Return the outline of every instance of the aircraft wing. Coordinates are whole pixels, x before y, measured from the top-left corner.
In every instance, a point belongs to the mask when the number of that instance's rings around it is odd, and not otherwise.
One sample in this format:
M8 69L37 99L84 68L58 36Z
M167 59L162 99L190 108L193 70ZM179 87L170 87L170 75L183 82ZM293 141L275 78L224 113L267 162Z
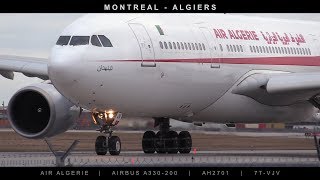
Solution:
M24 57L20 56L4 55L0 55L0 74L4 77L9 79L13 79L14 77L14 73L12 72L20 72L29 77L36 77L40 78L44 80L48 80L47 63L47 59L42 58Z
M289 105L301 101L310 101L317 99L320 92L320 73L316 72L311 73L290 73L268 74L254 74L249 76L244 79L233 88L231 92L237 94L247 96L254 99L263 104L272 105Z

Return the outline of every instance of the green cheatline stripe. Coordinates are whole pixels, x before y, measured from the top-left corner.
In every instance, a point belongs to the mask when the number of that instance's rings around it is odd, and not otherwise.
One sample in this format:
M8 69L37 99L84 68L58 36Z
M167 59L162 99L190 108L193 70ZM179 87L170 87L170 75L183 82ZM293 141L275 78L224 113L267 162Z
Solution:
M155 25L160 35L164 35L164 33L161 27L159 26L161 25Z

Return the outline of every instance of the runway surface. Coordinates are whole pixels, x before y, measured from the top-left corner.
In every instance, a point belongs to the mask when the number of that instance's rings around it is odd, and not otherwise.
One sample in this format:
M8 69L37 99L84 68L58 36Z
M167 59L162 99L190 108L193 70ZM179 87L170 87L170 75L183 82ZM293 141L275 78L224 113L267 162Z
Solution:
M140 151L124 151L118 156L112 156L108 155L102 156L98 156L93 152L75 152L68 156L65 161L65 165L79 167L102 166L123 167L140 166L144 167L147 166L154 167L165 166L194 167L234 167L261 167L259 166L268 167L320 167L320 162L317 156L316 150L262 150L248 151L244 150L242 151L194 151L189 154L145 154ZM50 152L0 152L0 166L3 167L31 167L42 167L47 166L52 167L57 165L55 156Z

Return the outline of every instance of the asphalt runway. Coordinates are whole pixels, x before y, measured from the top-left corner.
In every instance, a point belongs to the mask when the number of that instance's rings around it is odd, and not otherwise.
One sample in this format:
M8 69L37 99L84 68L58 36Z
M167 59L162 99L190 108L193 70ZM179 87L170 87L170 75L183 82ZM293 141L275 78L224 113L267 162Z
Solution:
M74 152L65 159L65 166L84 167L90 167L94 166L107 167L129 167L133 166L138 167L157 167L161 166L196 167L274 167L320 167L320 162L317 156L316 150L259 150L251 151L244 150L240 151L194 151L189 154L145 154L140 151L124 151L118 156L112 156L108 155L102 156L98 156L93 152ZM57 166L55 156L50 152L0 152L0 167L52 167Z

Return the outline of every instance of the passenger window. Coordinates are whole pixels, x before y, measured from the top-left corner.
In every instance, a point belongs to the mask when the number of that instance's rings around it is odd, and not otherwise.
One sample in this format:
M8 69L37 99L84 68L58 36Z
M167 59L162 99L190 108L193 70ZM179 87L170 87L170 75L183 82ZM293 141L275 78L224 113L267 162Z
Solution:
M165 49L168 49L168 46L166 42L164 42L164 45Z
M263 53L261 46L259 46L260 53Z
M180 42L181 48L183 50L184 50L184 46L182 42Z
M269 45L268 49L269 47L269 52L272 53L272 49Z
M302 50L302 54L305 55L305 52L303 47Z
M71 37L72 36L60 36L57 41L56 44L57 45L62 45L60 46L68 45L69 41Z
M256 46L256 49L258 53L260 53L259 48L260 47Z
M187 43L184 43L185 49L188 50L188 48Z
M198 50L199 50L197 43L195 43L195 49Z
M290 51L291 49L291 54L294 54L293 49L291 46Z
M297 54L300 54L299 48L296 48L297 52Z
M237 51L240 52L240 50L239 45L235 46L237 47Z
M232 45L230 45L230 49L232 53L234 51Z
M277 53L277 52L274 47L272 47L272 51L273 53Z
M171 42L168 42L170 50L171 48L172 50L172 46Z
M223 52L223 48L221 44L219 44L221 52ZM199 43L200 47L202 46L200 45Z
M241 44L240 47L241 52L243 52L243 49Z
M227 51L230 52L229 45L225 45L227 46Z
M189 50L193 50L191 48L191 44L189 42L188 44Z
M269 53L269 51L268 47L265 47L266 53Z
M192 47L192 50L196 50L195 49L194 43L191 43Z
M161 49L163 49L163 44L160 40L159 44Z
M177 47L180 51L180 45L178 41L177 43Z
M94 36L91 36L91 43L93 46L102 47L102 46L97 36L96 35L92 35Z
M74 36L71 38L70 45L74 46L83 45L88 45L89 43L89 41L90 37L88 36Z
M293 50L294 54L297 54L296 49L294 47Z
M286 47L282 48L284 49L285 54L289 54L287 52L287 48Z
M234 44L233 46L234 52L237 52L236 46Z
M310 55L312 54L310 49L308 47L308 51Z
M275 47L275 50L278 55L280 52L280 48L279 47Z
M252 46L248 46L250 47L250 52L253 52Z
M99 38L101 42L104 47L113 47L112 43L111 42L108 38L103 35L98 35Z
M200 43L199 44L199 49L202 50L202 47Z
M254 53L256 53L256 51L255 46L252 46Z
M176 49L176 45L174 41L172 44L173 44L173 48Z
M203 50L206 50L205 45L202 43Z

